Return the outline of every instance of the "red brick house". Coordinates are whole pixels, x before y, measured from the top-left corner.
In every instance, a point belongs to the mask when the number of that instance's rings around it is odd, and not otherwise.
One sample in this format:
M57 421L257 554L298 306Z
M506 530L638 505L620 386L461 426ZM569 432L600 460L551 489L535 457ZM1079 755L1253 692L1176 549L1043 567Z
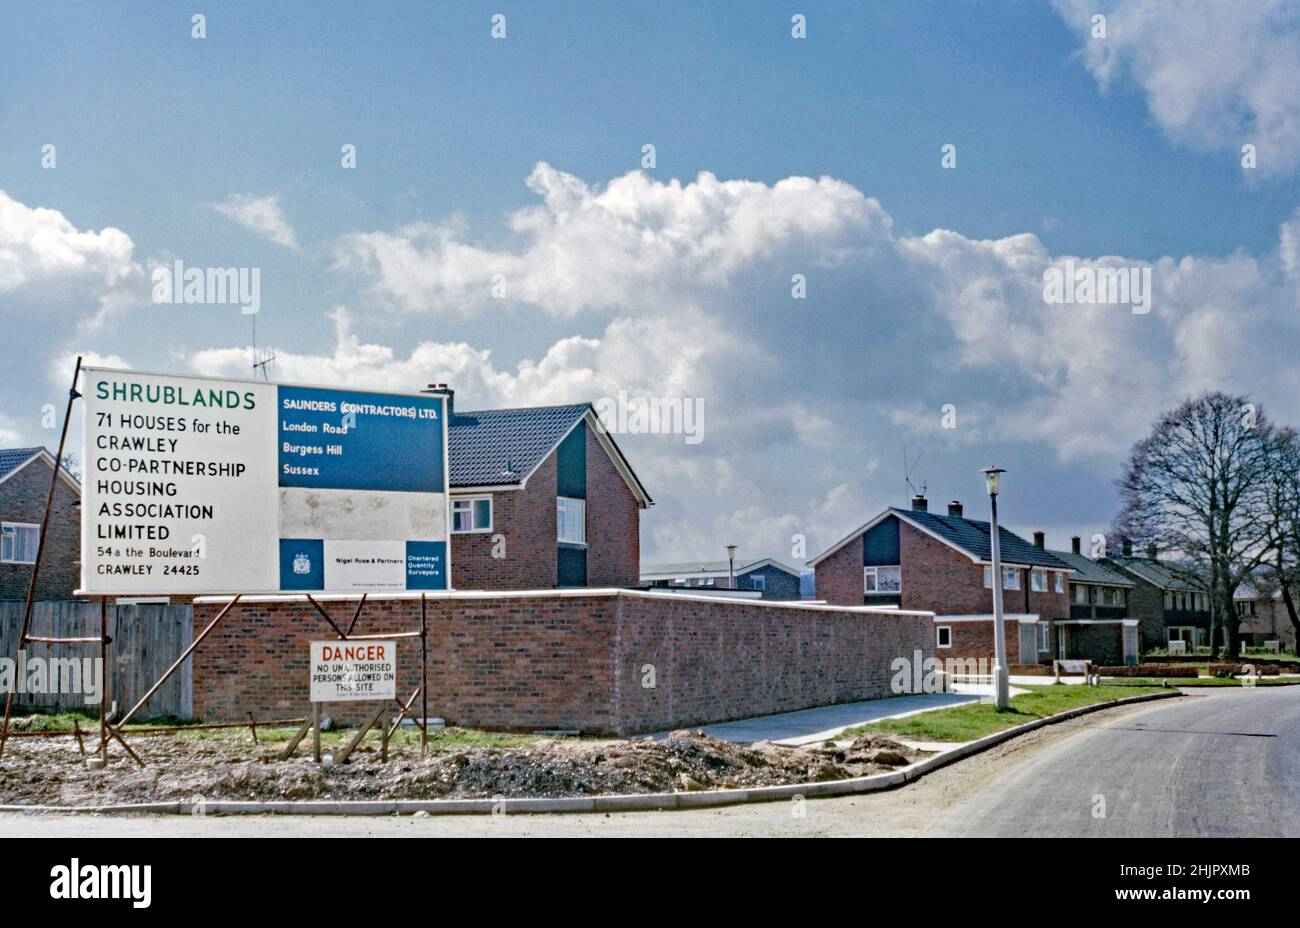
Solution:
M40 529L55 465L53 456L42 446L0 450L0 600L26 599L40 536ZM59 467L59 475L36 594L37 601L71 599L80 581L80 484L65 468Z
M965 518L959 501L949 503L947 516L929 513L927 499L914 496L910 511L891 507L859 527L808 563L815 571L816 598L837 605L889 605L935 612L936 658L992 660L994 653L990 524ZM1050 662L1053 656L1053 622L1070 618L1068 586L1071 567L1044 549L999 526L1007 655L1010 665Z
M566 587L637 587L640 573L639 516L653 502L590 404L469 411L454 410L451 389L436 387L449 396L449 462L452 515L451 554L452 586L461 590L533 590Z
M1054 652L1060 658L1085 658L1104 665L1114 665L1137 662L1145 632L1139 618L1129 615L1129 602L1136 585L1127 575L1098 560L1082 555L1080 537L1074 536L1070 552L1051 550L1052 554L1075 570L1069 579L1070 617L1053 622ZM1035 544L1041 543L1042 533L1035 532Z

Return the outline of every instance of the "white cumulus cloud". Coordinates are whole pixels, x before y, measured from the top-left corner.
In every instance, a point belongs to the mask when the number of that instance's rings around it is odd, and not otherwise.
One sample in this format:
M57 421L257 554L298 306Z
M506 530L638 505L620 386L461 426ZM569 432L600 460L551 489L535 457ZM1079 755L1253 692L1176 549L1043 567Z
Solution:
M1127 73L1144 94L1152 117L1171 138L1201 149L1239 151L1245 143L1256 145L1259 171L1275 175L1292 172L1300 163L1300 7L1293 0L1055 0L1056 9L1081 38L1083 62L1104 91ZM1092 37L1092 17L1097 13L1106 16L1106 37Z
M296 233L287 220L280 205L278 195L260 197L232 192L223 202L211 204L213 210L274 243L293 249L299 248Z

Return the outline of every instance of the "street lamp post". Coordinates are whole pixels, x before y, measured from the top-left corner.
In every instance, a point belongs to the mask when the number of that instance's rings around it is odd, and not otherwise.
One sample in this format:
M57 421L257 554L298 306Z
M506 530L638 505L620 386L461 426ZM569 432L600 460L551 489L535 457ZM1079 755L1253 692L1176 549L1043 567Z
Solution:
M990 539L991 543L991 563L994 615L994 648L995 652L994 673L995 703L997 711L1006 711L1009 707L1009 676L1007 664L1004 625L999 529L997 519L997 500L1001 476L1006 470L994 467L987 467L982 469L986 479L986 487L991 503Z
M725 546L728 553L729 565L729 588L735 590L734 562L737 546L733 544Z

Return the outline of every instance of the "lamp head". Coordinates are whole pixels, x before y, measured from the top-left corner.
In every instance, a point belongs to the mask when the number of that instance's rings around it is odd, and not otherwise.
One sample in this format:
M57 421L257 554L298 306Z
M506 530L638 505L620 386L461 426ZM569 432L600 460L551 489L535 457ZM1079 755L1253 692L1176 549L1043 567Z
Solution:
M1000 486L1000 478L1002 474L1006 472L1005 469L989 466L982 469L986 480L986 488L989 495L994 496L998 495Z
M729 560L734 560L737 549L737 546L733 544L728 544L726 548L728 555Z

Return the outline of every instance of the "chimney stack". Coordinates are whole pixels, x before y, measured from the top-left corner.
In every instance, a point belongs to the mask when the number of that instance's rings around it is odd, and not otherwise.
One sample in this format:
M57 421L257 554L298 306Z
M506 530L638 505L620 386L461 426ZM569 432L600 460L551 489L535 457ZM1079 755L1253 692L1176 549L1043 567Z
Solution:
M1071 552L1076 555L1081 555L1081 540L1080 536L1072 536L1071 541Z
M1148 559L1154 561L1158 560L1158 548L1156 543L1152 542L1148 544L1147 551Z
M1034 546L1041 549L1045 548L1045 533L1041 531L1035 531L1033 534L1033 542Z
M1132 540L1126 537L1122 539L1122 553L1124 557L1132 557Z
M446 397L446 413L449 421L454 414L454 393L456 392L445 383L433 383L428 385L422 392L431 395L440 395Z
M918 494L913 496L911 499L911 510L919 512L928 512L928 500L923 496Z
M959 500L951 500L948 504L948 516L960 518L963 517L963 507Z

